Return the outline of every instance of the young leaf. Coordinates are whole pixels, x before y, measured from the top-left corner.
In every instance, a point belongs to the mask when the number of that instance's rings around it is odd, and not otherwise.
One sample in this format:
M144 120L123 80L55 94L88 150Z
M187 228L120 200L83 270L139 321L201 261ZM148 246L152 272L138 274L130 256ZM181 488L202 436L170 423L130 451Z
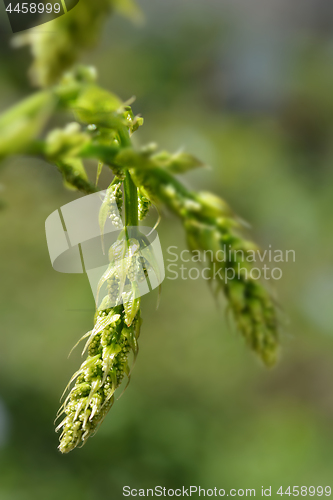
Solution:
M98 184L99 178L101 174L103 167L104 163L101 161L99 161L97 166L96 181L96 187Z
M161 167L166 169L172 173L177 174L183 174L192 169L205 166L205 164L203 163L193 155L184 152L180 152L173 154L171 154L165 151L163 151L150 158L156 166Z
M133 281L130 286L125 288L124 292L122 294L123 304L125 312L125 322L128 327L131 326L132 323L140 307L140 297L138 294L138 290L136 285Z
M1 139L0 148L0 157L5 157L12 154L24 153L29 147L32 140L36 138L46 123L55 107L57 100L52 92L48 91L43 91L37 93L26 99L21 103L4 112L0 117L0 135Z

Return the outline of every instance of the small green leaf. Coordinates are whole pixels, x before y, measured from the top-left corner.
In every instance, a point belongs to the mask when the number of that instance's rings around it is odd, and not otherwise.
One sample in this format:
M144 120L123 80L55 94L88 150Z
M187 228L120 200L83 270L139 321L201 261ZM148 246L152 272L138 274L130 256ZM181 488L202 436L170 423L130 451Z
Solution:
M156 166L164 168L171 172L175 174L183 174L192 169L205 166L206 165L194 156L184 152L180 152L173 154L171 154L166 151L162 151L151 158L152 161Z
M107 190L106 194L105 192L105 196L99 211L99 224L101 236L102 245L103 253L105 253L104 244L104 230L105 224L110 212L110 192L109 194Z
M100 306L98 307L98 311L102 311L109 308L113 307L113 303L112 305L111 302L109 295L106 295L101 302Z
M63 176L64 181L64 185L69 189L73 190L78 189L90 193L96 192L95 187L89 183L87 175L85 169L81 160L76 158L66 158L65 160L56 162L56 164Z
M117 227L121 228L122 224L118 207L119 200L117 200L117 193L120 188L122 181L115 183L116 184L111 183L107 190L99 212L99 224L102 242L102 248L104 254L104 229L106 221L110 217L113 224Z
M110 346L104 347L103 352L103 362L102 367L104 374L102 381L102 384L104 384L107 377L108 376L114 362L116 356L121 352L121 348L119 345L115 344L111 344Z
M111 263L100 279L97 286L96 297L96 302L97 304L100 290L104 283L114 275L116 274L115 268L114 267L112 263ZM103 302L102 302L100 306L99 307L100 310L108 308L104 306ZM103 301L106 299L106 297L104 297ZM103 303L103 308L102 306Z
M226 217L224 216L234 217L234 213L227 203L221 198L209 192L199 192L195 194L195 200L200 203L202 210L204 216L211 217L209 216L216 217Z
M31 143L38 135L47 122L55 107L57 100L52 92L46 91L37 93L26 99L21 103L4 112L0 117L0 135L1 139L0 150L0 157L4 157L13 154L24 153Z
M105 164L101 161L99 161L97 166L96 183L96 187L98 184L98 182L104 165Z
M132 323L140 307L140 296L138 296L138 290L136 284L132 282L131 286L126 287L122 294L123 303L125 314L125 322L128 327L131 326Z
M109 92L94 85L88 85L85 89L78 97L75 101L72 106L79 121L89 124L110 128L118 127L125 123L125 119L120 114L123 109L123 103L117 96Z
M119 314L114 314L112 310L111 310L109 314L104 316L98 316L96 323L89 337L83 350L82 354L85 354L84 353L94 337L112 323L116 323L120 316ZM88 363L89 359L85 362Z

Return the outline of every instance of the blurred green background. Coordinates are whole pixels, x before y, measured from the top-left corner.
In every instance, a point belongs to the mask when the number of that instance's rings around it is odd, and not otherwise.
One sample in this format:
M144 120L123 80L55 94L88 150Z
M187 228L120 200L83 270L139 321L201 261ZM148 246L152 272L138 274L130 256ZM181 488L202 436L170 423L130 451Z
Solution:
M217 308L205 281L164 280L160 308L156 311L156 294L144 298L140 351L129 388L113 408L95 437L82 448L63 457L58 451L53 422L62 390L81 361L79 350L67 359L71 347L92 326L94 303L86 276L60 274L51 269L43 226L47 215L79 195L65 190L55 168L39 160L14 158L1 167L0 185L0 500L89 500L122 498L122 487L145 488L161 485L169 488L196 485L207 488L258 488L272 486L273 490L294 485L333 486L333 306L333 226L333 3L322 0L139 0L146 17L144 26L135 26L117 16L109 20L101 36L101 44L82 59L98 68L101 84L126 99L136 94L134 111L145 116L145 126L135 135L138 144L154 140L163 148L184 148L208 162L213 168L187 174L184 182L196 189L208 189L225 198L252 227L251 234L263 248L295 249L297 262L282 264L283 278L273 283L281 308L283 350L277 368L267 371L247 349L241 337L227 321L223 303ZM9 46L11 32L2 3L0 7L0 110L31 92L26 73L31 58L25 49L14 50ZM185 249L185 238L178 221L166 213L158 230L164 250L172 244ZM102 185L110 178L104 171ZM95 166L90 164L90 175L94 176Z

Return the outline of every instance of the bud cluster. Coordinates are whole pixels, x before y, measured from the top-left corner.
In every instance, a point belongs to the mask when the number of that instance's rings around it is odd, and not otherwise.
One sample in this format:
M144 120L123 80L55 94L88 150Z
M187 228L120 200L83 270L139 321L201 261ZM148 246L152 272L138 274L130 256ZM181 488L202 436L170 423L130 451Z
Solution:
M151 202L138 188L138 216L140 221L144 220L151 206Z

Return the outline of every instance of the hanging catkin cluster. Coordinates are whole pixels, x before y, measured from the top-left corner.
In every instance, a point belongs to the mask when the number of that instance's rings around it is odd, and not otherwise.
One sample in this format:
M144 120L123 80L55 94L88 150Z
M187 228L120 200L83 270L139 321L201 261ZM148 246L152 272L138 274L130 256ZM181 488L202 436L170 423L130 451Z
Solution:
M186 233L189 247L192 251L205 252L210 252L211 278L212 285L216 292L222 291L229 302L237 326L245 338L248 344L260 357L267 366L271 366L275 364L277 358L279 345L277 316L274 303L269 293L261 283L251 277L252 264L245 258L249 252L257 249L256 245L241 236L242 225L234 215L226 203L221 199L209 193L200 193L190 192L173 177L167 170L155 169L155 171L147 171L133 172L133 176L151 197L160 199L177 215L182 219ZM220 251L225 251L226 259L221 262Z
M138 311L130 326L126 324L123 306L119 306L97 312L94 329L85 336L88 340L84 351L88 351L87 358L72 378L70 383L76 380L59 412L66 414L56 430L62 429L59 448L62 453L67 453L77 446L84 444L89 437L93 435L113 404L115 392L122 382L125 376L130 377L129 356L131 350L136 358L138 350L137 340L140 332L140 311Z
M140 297L138 293L138 284L146 278L147 268L151 266L141 254L139 241L133 238L128 238L125 232L111 247L109 251L110 265L101 278L98 287L98 294L105 281L107 285L107 294L102 301L95 317L94 329L82 338L88 337L83 353L88 350L88 357L71 379L68 385L77 380L59 411L66 415L56 430L62 429L59 448L61 452L67 453L80 444L84 444L88 438L95 432L114 402L114 393L121 383L125 375L129 376L130 371L128 361L128 356L131 349L135 359L138 351L137 339L139 335L141 322L140 313Z
M115 391L130 374L130 352L136 357L138 350L137 340L140 332L140 287L145 279L150 290L149 276L152 271L158 279L159 270L147 238L137 227L146 216L152 204L166 206L182 221L189 247L192 252L211 252L210 275L213 291L223 293L233 314L237 326L249 345L269 367L276 362L279 342L277 316L273 299L263 285L250 276L251 263L237 256L240 249L244 255L256 246L242 237L242 225L224 201L209 193L191 192L174 176L205 165L187 152L170 153L166 151L158 151L154 142L136 149L129 138L143 123L143 118L134 115L130 106L112 93L99 87L96 82L97 74L93 67L72 66L82 49L91 46L99 33L106 14L113 8L133 18L139 14L131 0L80 0L79 5L67 14L49 23L48 30L36 30L20 35L21 41L30 45L34 58L31 73L34 83L45 88L29 97L0 116L0 160L15 154L39 156L57 167L63 178L65 186L89 194L99 191L98 182L104 164L115 177L103 194L99 218L102 250L109 255L109 265L98 285L98 293L104 288L105 296L97 309L93 330L85 334L87 357L68 385L74 384L59 411L65 415L57 430L62 429L59 450L65 454L84 442L95 433L114 401ZM42 132L49 120L58 112L70 113L73 118L64 128L51 131L43 139ZM103 234L108 218L119 231L118 240L109 248L104 248ZM84 163L87 158L97 161L96 183L89 180ZM227 259L222 262L216 255L227 247ZM124 192L125 218L124 225L122 218L123 190ZM238 271L239 263L243 269Z
M103 163L117 173L104 195L99 216L99 222L103 248L103 232L108 218L123 235L108 251L110 264L98 287L106 286L106 295L103 301L103 308L122 308L120 321L124 334L138 315L140 306L140 283L148 277L150 269L159 272L151 254L147 260L142 252L149 245L141 233L126 236L127 229L121 218L123 186L128 177L134 182L130 197L127 201L127 210L136 212L134 226L146 216L151 204L166 206L182 221L190 250L200 252L211 251L211 283L215 293L222 292L227 300L237 326L249 345L269 367L277 360L279 342L277 317L274 302L265 287L250 276L251 263L238 257L236 250L242 250L244 255L256 246L242 237L242 224L223 200L209 193L191 192L174 176L204 165L190 154L183 152L172 154L164 151L156 153L156 146L148 145L139 149L133 147L129 136L144 122L141 117L133 115L131 108L114 95L98 87L95 82L94 72L89 68L78 68L66 76L49 92L44 91L4 114L0 121L0 134L8 139L0 151L3 157L12 154L16 147L23 154L39 153L57 166L63 176L65 184L87 193L94 193L98 188L90 182L84 167L84 159L89 158L97 160L99 173ZM110 406L112 397L101 393L108 381L103 370L103 351L101 343L99 354L87 359L78 375L78 390L74 389L65 405L66 417L62 424L63 430L61 450L69 450L92 434ZM47 118L57 106L72 112L77 121L48 134L45 141L35 140L33 132L39 133ZM226 260L222 262L217 258L218 250L228 249ZM120 384L113 381L112 391ZM226 274L234 269L234 275ZM238 273L239 263L243 269ZM22 113L26 119L18 118ZM98 335L94 342L100 342Z

